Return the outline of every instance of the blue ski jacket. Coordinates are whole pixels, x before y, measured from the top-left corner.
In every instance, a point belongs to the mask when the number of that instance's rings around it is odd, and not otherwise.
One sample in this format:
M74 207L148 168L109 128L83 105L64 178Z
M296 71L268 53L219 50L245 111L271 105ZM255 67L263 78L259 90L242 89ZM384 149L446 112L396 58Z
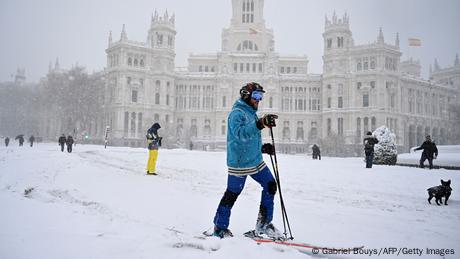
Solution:
M227 145L227 165L229 169L229 174L236 175L249 175L254 174L262 170L265 166L262 156L261 148L262 146L261 130L257 128L256 123L258 119L255 109L246 103L241 98L234 103L232 110L228 116Z

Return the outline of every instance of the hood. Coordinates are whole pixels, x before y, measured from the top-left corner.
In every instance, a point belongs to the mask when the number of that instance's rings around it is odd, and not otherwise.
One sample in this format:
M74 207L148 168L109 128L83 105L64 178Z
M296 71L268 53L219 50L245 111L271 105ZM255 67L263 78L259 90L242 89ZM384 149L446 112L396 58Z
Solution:
M255 108L250 105L246 103L243 99L240 98L234 103L233 108L237 108L245 110L255 114L257 111Z

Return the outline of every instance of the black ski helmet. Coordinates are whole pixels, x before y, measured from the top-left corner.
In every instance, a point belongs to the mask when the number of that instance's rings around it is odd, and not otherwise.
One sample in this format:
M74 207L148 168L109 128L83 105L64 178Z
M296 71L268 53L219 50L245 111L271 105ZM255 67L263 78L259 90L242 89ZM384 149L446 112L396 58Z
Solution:
M262 86L259 84L255 82L250 82L245 85L240 89L240 93L241 99L245 101L248 104L251 98L252 92L257 91L264 93L265 93Z

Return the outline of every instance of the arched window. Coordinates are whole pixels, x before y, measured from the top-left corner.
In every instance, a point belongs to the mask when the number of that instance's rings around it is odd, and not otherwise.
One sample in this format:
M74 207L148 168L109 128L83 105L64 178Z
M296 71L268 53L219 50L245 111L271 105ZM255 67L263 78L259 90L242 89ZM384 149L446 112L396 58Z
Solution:
M143 67L144 67L144 61L142 58L140 61L140 66Z
M211 135L211 130L210 121L211 120L207 119L205 121L204 131L204 135L208 137L212 136Z
M237 46L237 51L258 51L258 45L249 40L245 40Z
M221 135L225 135L226 133L226 121L224 120L222 120L221 133Z
M142 113L138 113L138 133L142 133L143 131L142 126L143 128L142 123Z
M136 114L137 113L133 112L131 114L131 132L133 135L136 131Z
M138 59L134 59L134 66L138 66Z
M160 104L160 95L161 94L157 93L155 95L155 104Z
M356 136L357 140L356 143L360 143L361 139L361 118L357 117L359 118L356 118Z
M368 117L364 117L363 121L364 131L365 132L369 131L369 124L368 120L369 121Z

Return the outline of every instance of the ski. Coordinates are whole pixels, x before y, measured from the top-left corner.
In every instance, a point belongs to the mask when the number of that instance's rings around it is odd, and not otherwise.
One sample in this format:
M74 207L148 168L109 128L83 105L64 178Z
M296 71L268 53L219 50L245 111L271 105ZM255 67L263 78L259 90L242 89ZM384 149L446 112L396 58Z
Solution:
M302 253L314 256L332 258L330 257L344 258L345 255L352 255L357 253L355 252L364 248L364 246L350 247L331 247L314 245L307 243L299 242L295 242L289 239L274 239L258 235L254 229L245 233L244 232L244 236L251 239L259 244L270 244L284 246L293 248L297 250Z

